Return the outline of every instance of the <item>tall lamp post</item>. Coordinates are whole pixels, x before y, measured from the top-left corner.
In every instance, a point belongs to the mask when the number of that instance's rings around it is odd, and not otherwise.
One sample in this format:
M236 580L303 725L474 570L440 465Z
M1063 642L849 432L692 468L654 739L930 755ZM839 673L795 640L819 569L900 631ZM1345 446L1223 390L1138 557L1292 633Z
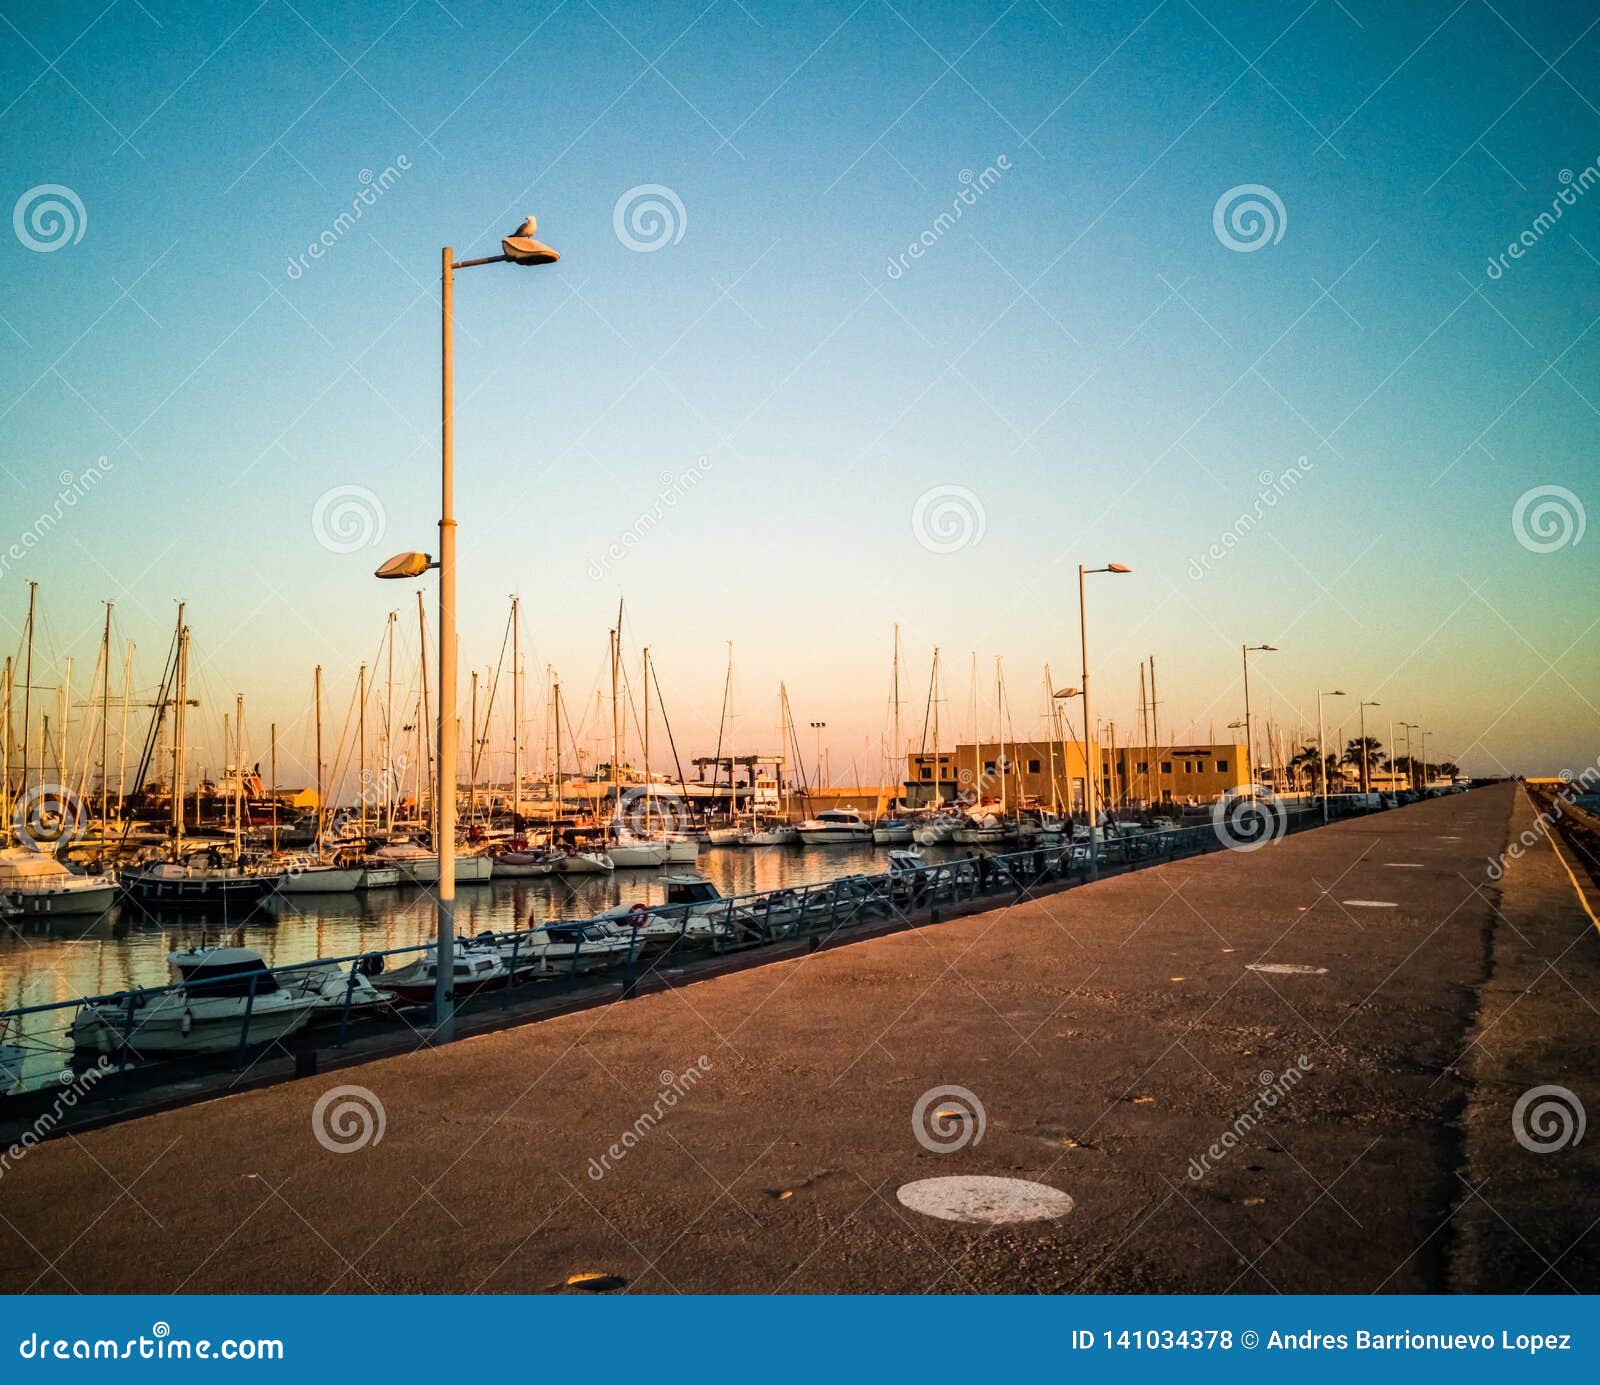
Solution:
M1420 730L1420 751L1422 762L1421 776L1418 787L1421 792L1426 792L1429 775L1426 757L1426 739L1429 732L1425 729Z
M1124 575L1132 571L1129 565L1110 563L1103 567L1091 569L1079 564L1081 675L1080 688L1083 702L1084 740L1087 762L1090 829L1090 880L1099 879L1099 821L1098 798L1099 776L1099 753L1097 745L1091 748L1090 730L1093 725L1091 716L1086 624L1085 579L1087 575L1104 573Z
M1328 779L1324 739L1323 699L1327 696L1345 696L1344 690L1318 690L1318 766L1322 803L1322 817L1325 825L1329 820Z
M455 270L500 263L528 266L550 265L560 259L557 251L533 238L538 223L530 215L513 235L502 239L502 254L455 262L452 247L442 248L441 293L441 509L439 523L439 559L415 552L399 554L378 568L376 576L388 579L415 578L435 566L439 572L439 704L436 736L439 786L435 848L439 857L436 935L436 975L433 1016L435 1042L448 1042L453 1036L453 1013L457 714L456 709L456 525L453 502L453 282Z
M1360 721L1361 751L1361 781L1363 794L1370 794L1370 786L1368 745L1365 733L1364 711L1367 706L1377 707L1381 705L1378 701L1360 701L1358 710Z
M1250 646L1242 645L1243 682L1245 711L1244 724L1246 747L1246 763L1249 791L1253 796L1256 784L1251 718L1248 672L1248 653L1253 652L1276 652L1276 648L1267 643L1257 646Z
M1409 785L1414 788L1416 780L1416 770L1411 745L1411 730L1420 729L1420 724L1401 722L1399 727L1406 732L1407 779Z
M823 721L810 721L809 726L814 731L815 753L815 762L817 787L822 789L822 755L820 743L820 731L827 728L827 723Z

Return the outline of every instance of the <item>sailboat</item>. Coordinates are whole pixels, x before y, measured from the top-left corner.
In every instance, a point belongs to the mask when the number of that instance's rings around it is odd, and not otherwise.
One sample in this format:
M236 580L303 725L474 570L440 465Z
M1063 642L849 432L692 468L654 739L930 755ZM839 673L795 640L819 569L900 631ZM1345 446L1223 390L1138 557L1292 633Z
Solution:
M228 864L216 846L186 856L183 845L185 821L184 740L188 694L188 660L190 633L183 621L184 606L180 604L173 656L159 698L152 742L158 735L161 718L170 699L173 710L172 834L164 855L121 868L119 881L126 898L138 904L173 908L239 912L257 904L276 889L282 877L277 874L246 870L240 862L236 824L234 863Z
M325 801L325 771L322 737L322 668L319 664L314 671L316 800L316 826L310 858L295 858L285 864L285 872L277 893L284 895L354 892L361 883L362 870L359 866L345 867L326 860L323 855L326 818ZM238 719L242 724L242 698L239 698ZM236 752L236 782L241 757Z
M621 608L619 604L618 626L610 632L610 654L612 697L612 736L609 772L612 812L606 852L614 868L659 868L668 859L668 848L665 842L643 839L634 835L624 817L622 810L623 798L619 767L622 750L622 737L620 721L619 672L621 645ZM648 795L648 755L646 761L646 791Z

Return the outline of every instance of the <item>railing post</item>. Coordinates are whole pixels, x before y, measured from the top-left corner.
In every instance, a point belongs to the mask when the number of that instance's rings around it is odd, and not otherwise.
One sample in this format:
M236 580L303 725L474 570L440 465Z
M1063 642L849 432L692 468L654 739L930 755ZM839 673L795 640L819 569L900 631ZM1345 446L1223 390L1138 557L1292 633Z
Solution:
M236 1053L235 1063L236 1067L242 1064L248 1041L248 1036L256 993L259 973L251 973L247 1002Z
M346 1041L350 1015L353 1003L353 994L357 976L356 965L353 961L350 966L345 995L341 1013L340 1028L337 1042L341 1047Z

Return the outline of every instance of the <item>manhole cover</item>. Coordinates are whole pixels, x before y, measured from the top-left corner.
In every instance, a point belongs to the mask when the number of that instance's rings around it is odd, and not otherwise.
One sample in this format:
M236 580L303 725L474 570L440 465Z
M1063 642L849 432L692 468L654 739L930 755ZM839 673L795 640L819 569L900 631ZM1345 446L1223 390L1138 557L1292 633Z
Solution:
M1074 1207L1072 1197L1049 1186L1025 1180L988 1176L954 1176L920 1180L900 1187L896 1198L911 1210L943 1220L990 1225L1054 1219L1064 1216Z

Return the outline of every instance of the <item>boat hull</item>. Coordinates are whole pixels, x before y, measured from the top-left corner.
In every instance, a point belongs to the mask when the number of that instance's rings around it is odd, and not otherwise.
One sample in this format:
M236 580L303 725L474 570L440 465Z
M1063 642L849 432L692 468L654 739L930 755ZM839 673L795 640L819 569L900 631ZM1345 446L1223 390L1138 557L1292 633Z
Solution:
M665 864L668 858L666 845L653 843L627 843L610 845L606 850L616 868L654 868Z
M154 878L132 875L122 878L121 888L126 897L137 903L170 908L195 909L218 908L246 909L258 904L274 891L281 878L276 876L244 876L204 878Z
M336 868L316 868L287 872L278 887L277 894L284 895L339 893L352 892L358 888L363 872L358 868Z
M270 1043L291 1035L309 1021L316 1007L313 998L283 994L259 998L246 1018L243 1004L187 998L181 993L168 993L149 1006L133 1010L127 1045L137 1053L180 1053L207 1054L228 1052L238 1047L242 1036L250 1047ZM119 1051L129 1026L128 1013L116 1006L81 1008L68 1031L75 1047L108 1054Z
M0 894L0 898L16 913L27 916L70 916L102 914L116 902L119 888L114 882L89 888L64 890L16 891Z

